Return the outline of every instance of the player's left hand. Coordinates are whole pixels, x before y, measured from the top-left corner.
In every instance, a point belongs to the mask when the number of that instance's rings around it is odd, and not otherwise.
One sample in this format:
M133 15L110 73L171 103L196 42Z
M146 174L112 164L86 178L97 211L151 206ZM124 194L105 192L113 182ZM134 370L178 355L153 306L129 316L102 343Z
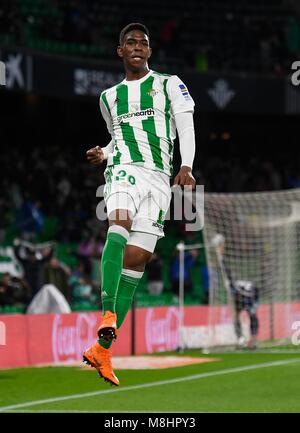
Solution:
M180 185L182 186L187 185L191 185L193 189L195 188L196 184L195 178L193 176L191 167L185 166L181 166L181 167L177 175L174 180L174 185Z

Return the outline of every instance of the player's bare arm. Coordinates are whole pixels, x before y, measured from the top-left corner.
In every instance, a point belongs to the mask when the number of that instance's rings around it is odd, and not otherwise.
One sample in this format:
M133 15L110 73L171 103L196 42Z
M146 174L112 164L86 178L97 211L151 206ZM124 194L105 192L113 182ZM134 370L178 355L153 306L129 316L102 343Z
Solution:
M91 164L96 165L100 165L104 160L105 159L103 150L98 146L95 147L90 149L86 152L87 159Z

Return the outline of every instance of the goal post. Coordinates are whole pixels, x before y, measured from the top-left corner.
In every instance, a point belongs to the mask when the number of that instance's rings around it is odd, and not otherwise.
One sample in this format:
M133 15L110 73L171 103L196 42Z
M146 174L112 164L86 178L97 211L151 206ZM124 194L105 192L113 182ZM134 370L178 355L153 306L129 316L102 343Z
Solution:
M191 347L189 341L192 334L193 348L197 339L197 326L190 327L185 313L184 292L184 251L188 248L205 248L209 279L209 298L208 305L199 308L198 347L207 348L236 345L237 337L234 326L234 309L228 271L233 282L242 281L250 282L258 288L259 298L257 313L259 326L258 337L259 341L287 340L292 336L292 323L300 318L300 189L271 192L239 193L205 193L204 210L203 244L187 245L179 244L180 266L180 291L179 295L180 317L180 347L185 348ZM242 333L247 340L250 336L249 315L243 310L240 314ZM201 315L206 317L205 321Z

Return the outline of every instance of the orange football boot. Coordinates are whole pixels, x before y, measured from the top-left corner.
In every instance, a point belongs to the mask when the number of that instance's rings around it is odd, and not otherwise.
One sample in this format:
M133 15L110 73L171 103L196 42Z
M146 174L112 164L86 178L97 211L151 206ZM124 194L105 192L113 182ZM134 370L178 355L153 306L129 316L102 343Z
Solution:
M119 386L119 380L115 375L112 368L111 357L111 353L110 349L106 349L97 342L86 350L83 354L83 361L89 365L97 370L99 374L105 381L109 382L113 385Z
M99 337L109 341L115 340L117 337L116 329L117 327L117 317L116 313L112 313L111 311L106 311L106 313L102 316L102 320L97 332Z

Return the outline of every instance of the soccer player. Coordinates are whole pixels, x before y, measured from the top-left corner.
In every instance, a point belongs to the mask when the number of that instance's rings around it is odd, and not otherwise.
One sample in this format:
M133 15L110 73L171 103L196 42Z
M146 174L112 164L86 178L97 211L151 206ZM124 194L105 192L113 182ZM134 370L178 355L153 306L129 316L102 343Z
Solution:
M107 209L109 227L101 261L101 287L102 315L98 333L99 340L83 353L83 359L98 371L100 376L118 387L119 381L112 370L110 347L130 308L135 290L153 253L158 239L164 236L163 230L164 218L168 210L171 197L170 178L172 174L173 144L177 130L179 138L181 159L181 167L174 180L174 185L188 185L195 188L195 180L192 174L192 169L195 150L195 139L193 119L194 102L185 85L176 75L162 74L149 69L148 63L151 53L148 29L141 23L130 23L120 33L117 53L123 61L125 72L125 79L120 83L102 92L100 98L100 109L112 139L105 148L96 147L87 151L87 160L96 165L107 159L107 167L104 174L105 178L104 197Z
M257 335L258 331L259 323L257 315L257 310L259 298L259 294L258 289L251 281L242 280L238 280L230 284L233 298L234 308L234 327L239 346L244 347L246 343L245 337L243 336L240 318L240 312L245 311L248 313L250 322L250 339L248 342L247 347L250 349L255 349L257 345Z
M222 271L232 298L234 328L239 347L246 347L246 340L243 334L240 318L240 314L242 311L246 311L249 317L250 323L250 338L247 345L248 349L255 349L257 345L257 337L259 326L257 311L259 299L259 290L251 281L245 280L234 280L232 276L230 268L226 262L224 253L225 251L225 237L220 234L216 234L212 241L212 245L216 248L217 257Z

